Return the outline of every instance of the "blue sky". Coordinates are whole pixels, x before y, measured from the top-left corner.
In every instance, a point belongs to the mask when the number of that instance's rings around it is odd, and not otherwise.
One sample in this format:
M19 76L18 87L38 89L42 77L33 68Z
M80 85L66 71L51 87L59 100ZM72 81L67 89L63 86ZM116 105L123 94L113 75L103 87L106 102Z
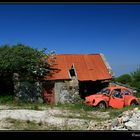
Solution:
M138 67L140 63L140 4L97 4L92 4L15 4L0 4L0 45L6 44L13 45L19 43L25 44L35 48L47 48L50 50L55 50L57 54L65 54L69 53L80 54L78 53L86 54L103 53L117 76L134 71Z

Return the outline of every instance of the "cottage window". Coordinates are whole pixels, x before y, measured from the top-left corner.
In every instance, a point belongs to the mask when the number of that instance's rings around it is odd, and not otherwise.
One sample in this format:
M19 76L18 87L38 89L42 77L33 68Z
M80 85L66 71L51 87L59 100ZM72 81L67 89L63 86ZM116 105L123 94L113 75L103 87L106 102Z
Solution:
M70 74L71 77L76 76L75 71L74 69L71 69L69 70Z

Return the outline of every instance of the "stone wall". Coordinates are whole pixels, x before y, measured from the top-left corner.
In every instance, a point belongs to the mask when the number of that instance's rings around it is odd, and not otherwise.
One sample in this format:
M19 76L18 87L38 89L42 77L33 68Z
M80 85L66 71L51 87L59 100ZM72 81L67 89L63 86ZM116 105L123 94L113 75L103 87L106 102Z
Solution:
M72 81L67 81L61 82L63 81L58 81L56 82L55 83L55 92L56 102L59 103L63 104L68 103L76 103L81 102L82 98L81 100L79 93L79 89L77 85L72 83Z
M76 103L81 102L82 99L81 98L79 94L79 90L78 79L77 81L76 77L72 77L72 80L68 81L70 80L58 81L54 81L55 83L54 91L55 93L55 102L56 104L59 103L63 104L68 103ZM17 79L16 81L15 79L14 86L15 99L16 101L29 102L43 102L42 94L43 88L43 83L41 82L34 82L24 81L20 81Z
M14 84L14 88L15 98L16 101L29 102L43 102L43 100L41 96L42 90L42 83L40 82L30 82L26 81L22 82L17 82L17 80Z

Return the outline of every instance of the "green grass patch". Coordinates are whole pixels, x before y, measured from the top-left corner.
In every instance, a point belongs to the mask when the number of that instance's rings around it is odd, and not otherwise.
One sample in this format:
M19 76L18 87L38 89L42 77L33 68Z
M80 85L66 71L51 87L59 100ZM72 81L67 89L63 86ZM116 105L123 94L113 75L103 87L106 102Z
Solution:
M10 109L14 108L23 109L28 109L39 110L43 110L44 108L51 107L49 106L45 103L25 103L20 101L16 101L14 100L14 96L10 95L0 95L0 105L6 105L10 107Z
M22 108L20 109L25 109L38 110L44 110L44 109L49 107L47 104L43 103L30 103L18 102L14 102L13 107Z
M13 96L11 95L0 95L0 104L12 104L14 100Z
M97 110L97 108L89 106L85 105L87 104L81 103L76 103L74 104L71 103L67 104L58 104L54 107L59 107L59 108L72 110L81 111L81 110L86 111L90 111Z

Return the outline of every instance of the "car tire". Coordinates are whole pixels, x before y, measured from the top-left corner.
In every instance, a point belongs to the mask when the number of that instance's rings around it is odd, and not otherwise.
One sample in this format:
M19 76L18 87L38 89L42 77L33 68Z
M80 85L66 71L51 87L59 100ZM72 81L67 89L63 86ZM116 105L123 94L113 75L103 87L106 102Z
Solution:
M134 107L138 105L137 101L133 100L132 102L131 100L130 106L134 106Z
M99 103L98 106L100 109L105 109L106 107L106 103L102 101L102 102Z

